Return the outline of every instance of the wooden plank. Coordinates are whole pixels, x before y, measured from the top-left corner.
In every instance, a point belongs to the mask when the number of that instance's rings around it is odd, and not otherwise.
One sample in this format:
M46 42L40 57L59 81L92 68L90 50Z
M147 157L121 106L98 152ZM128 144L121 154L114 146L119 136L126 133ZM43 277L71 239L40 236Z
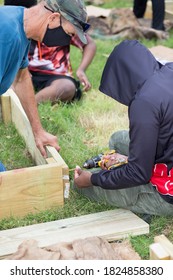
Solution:
M38 246L43 247L51 245L56 243L63 242L71 242L79 238L83 238L95 236L99 236L105 238L109 241L112 241L132 236L150 233L149 232L149 225L129 210L119 209L107 211L82 216L59 220L51 222L34 225L12 229L8 230L0 231L0 258L5 258L5 256L9 255L15 252L20 244L25 240L33 239L38 241Z
M55 148L50 146L46 146L46 149L48 156L52 157L56 162L57 164L61 166L63 175L63 185L64 193L64 197L67 198L69 197L69 191L70 187L69 178L69 169L67 165L61 156L55 149Z
M4 99L6 96L10 97L11 103L11 119L19 133L23 138L25 141L27 148L31 155L34 161L37 165L46 164L46 161L42 156L40 152L36 146L35 141L30 123L20 102L20 101L15 93L12 89L9 89L4 95ZM48 146L47 145L47 149L49 157L53 157L59 166L66 168L66 172L64 171L65 175L68 175L67 165L62 158L55 148Z
M67 165L61 156L56 150L55 148L50 146L46 146L46 149L48 156L54 158L54 159L57 163L58 165L66 168L68 167Z
M31 212L38 212L56 206L63 205L64 201L64 182L69 183L69 176L64 179L64 172L61 167L62 163L64 168L68 168L67 166L56 150L54 148L54 154L57 156L55 161L50 152L50 159L44 159L36 146L31 126L18 98L12 89L10 89L3 95L2 102L3 111L2 114L7 124L10 120L7 118L11 111L11 121L13 122L20 135L24 138L27 148L36 164L41 166L36 167L26 168L3 172L0 175L0 218L8 217L12 215L21 217Z
M161 244L162 247L169 253L171 261L172 259L173 261L173 245L166 236L162 234L163 235L161 235L154 237L154 241L157 243Z
M70 190L69 172L69 171L68 167L64 167L60 165L62 167L63 181L63 187L62 185L64 192L64 198L69 198ZM57 162L53 157L48 157L50 158L46 158L46 161L48 164L53 163L57 163L59 167L60 162L61 163L61 159L64 160L60 157L59 156L58 160ZM60 158L60 161L59 160Z
M57 153L55 149L52 147L49 148L53 148L55 151L55 152L49 154L53 155L54 155L58 154L59 156L58 157L56 156L56 160L52 157L46 158L46 162L49 164L52 163L57 163L58 166L61 166L62 170L63 178L63 186L62 186L64 193L64 198L69 198L70 190L70 184L69 173L69 169L64 161L59 154Z
M91 16L98 17L102 17L107 18L109 15L111 11L111 9L107 9L99 7L97 7L93 5L87 5L86 8L88 17L93 17Z
M173 62L173 49L171 48L160 45L152 47L149 49L151 52L155 57L155 58L164 62L164 61L167 62Z
M57 163L56 162L53 157L48 157L50 158L46 158L46 162L49 164L53 163Z
M12 121L11 110L11 106L10 97L7 93L6 95L2 95L0 98L1 98L1 109L2 119L5 124L7 124L11 122Z
M150 256L150 260L169 260L170 258L170 256L168 252L163 248L161 244L157 243L154 243L149 246Z
M56 206L63 205L63 187L62 168L54 164L50 164L39 166L32 167L13 170L0 173L0 218L3 218L11 216L19 216L21 217L27 214L40 211L51 208Z
M10 88L7 92L11 98L11 107L12 117L12 121L14 124L19 133L24 139L28 150L32 157L34 161L37 165L45 164L46 162L45 160L36 146L35 141L30 123L17 96L13 90L11 89Z

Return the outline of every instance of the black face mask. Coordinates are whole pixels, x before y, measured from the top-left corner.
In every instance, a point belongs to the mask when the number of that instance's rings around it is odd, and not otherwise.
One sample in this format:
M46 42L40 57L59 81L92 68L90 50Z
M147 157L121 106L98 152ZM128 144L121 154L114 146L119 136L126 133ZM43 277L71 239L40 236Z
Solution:
M63 26L59 26L59 27L53 29L49 29L47 26L47 29L45 33L44 37L42 41L45 45L49 47L62 46L70 45L71 37L71 36L66 33L62 27Z

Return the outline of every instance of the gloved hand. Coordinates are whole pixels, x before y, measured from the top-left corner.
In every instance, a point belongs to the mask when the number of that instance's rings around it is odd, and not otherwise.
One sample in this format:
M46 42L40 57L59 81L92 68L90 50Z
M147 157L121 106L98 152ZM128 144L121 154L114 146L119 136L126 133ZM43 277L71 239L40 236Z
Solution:
M101 169L106 170L107 170L114 166L115 167L125 163L127 163L127 161L128 157L124 155L117 153L112 153L114 154L109 154L103 155L101 161L100 165Z

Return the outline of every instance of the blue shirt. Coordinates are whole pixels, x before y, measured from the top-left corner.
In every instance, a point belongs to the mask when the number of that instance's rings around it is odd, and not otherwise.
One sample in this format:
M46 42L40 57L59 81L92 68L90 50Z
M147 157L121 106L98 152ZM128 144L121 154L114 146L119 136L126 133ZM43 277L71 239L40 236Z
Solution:
M6 169L4 165L3 165L1 161L0 162L0 172L2 172L6 171Z
M8 6L4 6L0 8L0 95L6 92L6 90L10 87L14 80L16 75L19 70L28 67L28 53L30 42L30 40L28 40L24 31L24 25L23 21L24 11L24 7Z

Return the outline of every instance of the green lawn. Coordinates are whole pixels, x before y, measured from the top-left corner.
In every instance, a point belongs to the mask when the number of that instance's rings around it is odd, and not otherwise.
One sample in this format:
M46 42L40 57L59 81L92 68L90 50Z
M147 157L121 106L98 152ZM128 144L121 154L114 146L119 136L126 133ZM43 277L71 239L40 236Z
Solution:
M39 106L39 111L42 123L45 129L58 136L62 156L70 168L74 168L76 165L81 165L88 158L106 149L110 135L116 130L121 129L128 128L127 112L127 108L111 100L107 97L102 95L98 90L100 80L103 68L106 61L107 57L118 41L104 40L96 40L97 48L97 53L92 63L87 72L89 78L92 84L92 90L84 95L81 101L70 105L64 104L59 104L52 106L49 102ZM64 218L113 209L113 207L98 203L93 202L72 191L71 190L70 196L65 202L64 207L60 207L56 209L52 209L36 214L30 214L23 218L13 217L9 219L4 219L0 221L0 230L37 223L40 223ZM6 127L0 122L0 159L8 169L18 168L33 165L32 161L25 147L23 140L21 139L12 125ZM154 236L160 234L165 234L169 239L173 241L173 222L172 218L158 217L153 217L150 226L150 231L149 235L144 235L130 238L133 246L143 259L148 259L149 255L149 246L153 241ZM143 40L142 42L149 47L160 44L173 48L173 35L167 41ZM133 1L125 1L107 0L107 3L103 6L108 8L113 7L121 7L130 6ZM81 53L72 48L71 59L75 70L80 60ZM70 178L73 179L73 173Z

